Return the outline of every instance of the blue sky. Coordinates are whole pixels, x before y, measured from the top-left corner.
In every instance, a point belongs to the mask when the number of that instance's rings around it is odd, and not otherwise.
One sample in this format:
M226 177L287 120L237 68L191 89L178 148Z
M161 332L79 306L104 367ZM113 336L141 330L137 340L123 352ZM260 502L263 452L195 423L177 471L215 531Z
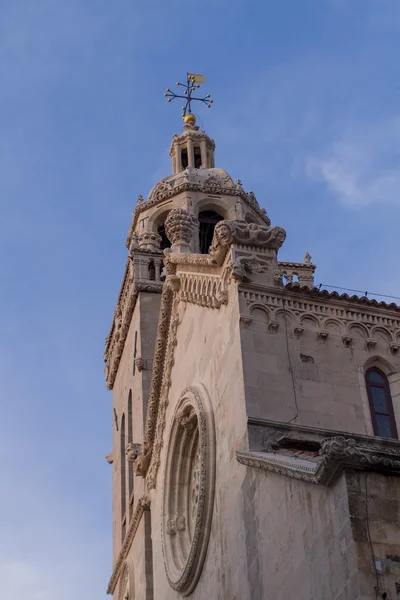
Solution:
M400 296L398 266L400 155L400 94L399 61L400 5L398 0L140 0L0 0L0 223L1 398L0 445L2 455L0 507L0 597L10 600L98 600L103 597L111 570L111 468L103 458L111 449L111 393L105 390L102 355L125 264L125 240L137 194L146 195L156 181L171 171L168 153L171 136L181 128L180 104L167 104L162 93L188 71L205 73L215 102L211 110L199 109L200 120L217 144L217 163L255 194L274 224L287 229L288 236L280 255L283 260L300 261L308 250L318 266L316 282Z

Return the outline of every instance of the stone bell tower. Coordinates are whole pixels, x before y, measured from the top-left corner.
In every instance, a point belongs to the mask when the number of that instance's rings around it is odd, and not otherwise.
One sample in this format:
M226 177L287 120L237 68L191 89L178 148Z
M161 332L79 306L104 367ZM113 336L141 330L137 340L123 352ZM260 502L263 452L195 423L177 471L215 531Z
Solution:
M364 600L371 598L391 600L400 597L400 440L400 307L368 298L330 292L314 287L314 265L306 252L303 262L280 262L277 256L287 234L280 226L273 226L254 196L214 163L215 142L197 126L191 110L185 112L183 132L173 137L171 148L172 172L153 187L146 199L139 195L127 239L127 263L105 351L105 376L112 393L113 447L107 458L113 469L113 568L107 591L117 600L177 600L188 596L193 600L286 600ZM190 96L200 76L190 74L186 90Z
M106 340L105 361L106 386L113 391L113 450L106 458L113 466L113 572L108 591L115 595L117 583L120 591L116 597L133 598L135 589L137 598L153 598L153 573L152 526L147 501L147 487L143 457L145 442L146 419L153 395L154 363L158 360L159 344L157 329L163 312L162 295L166 278L172 280L166 271L165 257L171 253L206 256L212 244L216 224L226 220L238 220L268 228L270 223L265 211L260 208L254 194L245 192L239 179L235 182L223 169L214 167L215 142L203 130L199 130L194 115L187 114L182 133L173 135L170 152L172 160L171 174L160 180L151 190L146 199L139 195L126 241L128 258L110 332ZM222 292L214 301L217 305L224 301Z

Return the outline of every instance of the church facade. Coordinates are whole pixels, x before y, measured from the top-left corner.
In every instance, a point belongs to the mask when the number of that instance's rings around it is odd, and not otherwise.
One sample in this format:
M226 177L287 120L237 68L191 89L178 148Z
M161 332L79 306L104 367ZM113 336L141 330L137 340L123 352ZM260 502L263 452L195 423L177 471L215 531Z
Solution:
M113 466L113 564L108 590L115 600L177 600L185 596L197 600L359 600L400 598L400 390L400 307L391 304L314 288L314 265L307 253L303 263L280 262L277 254L286 237L285 230L272 224L252 193L214 164L215 142L196 126L195 118L188 113L182 134L174 136L171 147L172 174L156 184L146 200L139 196L127 239L128 260L105 351L105 376L112 393L113 446L107 459Z

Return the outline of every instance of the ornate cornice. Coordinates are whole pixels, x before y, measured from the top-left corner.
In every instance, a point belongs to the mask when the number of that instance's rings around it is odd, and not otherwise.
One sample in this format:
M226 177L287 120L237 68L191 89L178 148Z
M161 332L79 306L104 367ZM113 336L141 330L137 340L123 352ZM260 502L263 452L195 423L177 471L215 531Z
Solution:
M387 303L383 301L378 301L374 299L370 299L364 296L362 297L355 295L350 296L345 293L340 295L337 291L330 292L324 289L320 289L315 287L311 288L307 286L302 286L296 283L287 284L287 289L295 293L306 295L310 297L317 298L331 299L373 307L392 310L400 313L400 306L395 303Z
M279 330L279 320L283 311L288 318L289 326L300 331L304 331L304 323L311 320L316 324L316 336L322 341L329 341L332 330L342 337L342 342L346 347L350 347L356 338L364 339L366 350L374 350L374 341L380 336L387 340L388 351L395 354L400 350L400 311L399 307L357 297L350 297L345 294L332 293L321 291L296 284L288 284L280 289L269 287L241 284L240 293L247 308L247 313L241 314L245 318L251 318L252 307L263 307L266 312L270 329Z
M310 483L331 485L339 474L345 469L368 470L380 471L400 475L400 450L397 445L389 446L377 443L361 443L352 438L347 438L343 436L326 437L321 444L318 460L314 462L305 458L301 458L280 454L279 449L275 452L263 452L241 451L236 452L238 462L246 466L260 468L264 470Z
M107 592L109 594L113 594L117 584L123 568L124 562L126 559L140 522L144 511L150 509L150 498L147 496L143 496L138 501L131 521L123 544L114 567L113 572L108 585Z
M223 195L240 197L265 223L268 227L270 224L270 220L264 210L260 208L259 204L253 192L247 193L239 187L234 187L222 186L216 184L212 185L212 179L208 185L204 184L193 183L189 181L184 181L172 188L165 184L156 197L147 200L137 205L133 211L131 224L125 245L130 249L133 237L137 224L139 216L142 212L159 204L185 191L198 192L210 195Z

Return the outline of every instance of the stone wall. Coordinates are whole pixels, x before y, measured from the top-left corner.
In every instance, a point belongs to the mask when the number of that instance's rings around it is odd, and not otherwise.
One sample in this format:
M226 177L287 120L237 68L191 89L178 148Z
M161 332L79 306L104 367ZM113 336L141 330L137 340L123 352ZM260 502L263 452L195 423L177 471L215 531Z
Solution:
M143 443L144 425L146 417L148 393L150 385L160 302L160 294L141 292L138 297L120 363L113 390L113 406L116 410L119 428L123 412L126 420L126 440L127 438L127 418L129 390L132 390L133 443ZM137 592L137 597L151 599L151 595L145 596L143 591L152 586L151 576L146 571L149 564L148 553L151 540L150 523L146 526L149 531L145 532L144 517L139 524L127 561L130 566L130 576L134 581L133 586ZM112 418L113 428L113 566L116 562L122 546L121 525L121 487L120 434L115 428L114 414ZM133 476L134 492L131 506L129 506L128 489L128 474L130 466L126 459L127 513L126 531L127 531L138 502L145 492L145 484L143 478ZM136 357L134 357L135 339L136 332ZM134 373L134 363L137 358Z
M314 316L295 317L293 311L279 312L275 321L271 320L266 307L255 305L249 310L249 318L242 320L241 334L247 409L249 417L259 418L284 422L291 420L304 425L363 434L373 435L371 418L364 378L365 369L375 364L388 375L396 419L400 424L400 360L398 355L391 352L387 334L375 333L376 343L368 349L368 337L359 326L351 327L351 342L346 346L344 331L347 325L344 318L342 331L336 323L329 323L324 331ZM327 309L321 302L321 315ZM344 304L343 313L348 311Z
M162 503L165 460L172 418L178 401L186 387L202 383L208 392L213 406L216 432L216 480L214 510L209 544L203 570L196 588L190 597L196 600L203 598L239 599L250 598L247 577L243 564L243 550L246 533L238 493L246 471L236 460L235 449L247 446L247 432L240 350L238 305L234 301L216 311L189 304L182 303L179 310L181 322L177 331L177 341L172 372L160 469L158 473L156 489L151 492L151 507L153 540L154 582L155 598L166 600L177 599L183 597L169 586L165 572L161 539ZM234 292L235 286L231 286L230 293Z

